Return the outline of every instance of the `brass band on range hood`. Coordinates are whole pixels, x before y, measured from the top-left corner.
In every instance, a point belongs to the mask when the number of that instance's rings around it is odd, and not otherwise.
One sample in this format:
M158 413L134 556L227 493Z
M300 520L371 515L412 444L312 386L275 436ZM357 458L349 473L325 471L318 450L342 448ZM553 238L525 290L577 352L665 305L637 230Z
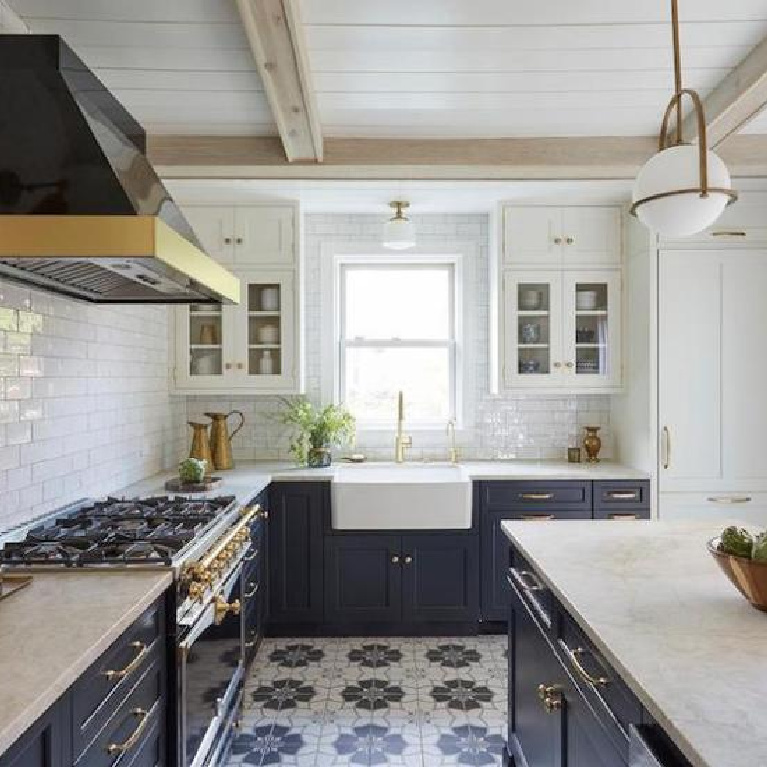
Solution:
M74 297L116 303L135 302L189 303L190 295L200 302L238 303L240 299L240 283L236 277L158 217L145 215L0 215L0 274L42 287L50 287ZM67 283L68 276L78 270L75 264L82 265L82 274L92 271L88 278L79 277Z

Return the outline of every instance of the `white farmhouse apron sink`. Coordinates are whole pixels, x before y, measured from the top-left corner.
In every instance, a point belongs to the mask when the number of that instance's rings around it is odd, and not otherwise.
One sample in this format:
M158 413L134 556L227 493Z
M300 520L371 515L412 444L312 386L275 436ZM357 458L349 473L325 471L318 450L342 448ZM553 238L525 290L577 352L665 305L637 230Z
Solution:
M470 529L472 521L471 482L462 467L449 464L381 464L359 466L353 465L338 467L332 483L332 528L343 530Z

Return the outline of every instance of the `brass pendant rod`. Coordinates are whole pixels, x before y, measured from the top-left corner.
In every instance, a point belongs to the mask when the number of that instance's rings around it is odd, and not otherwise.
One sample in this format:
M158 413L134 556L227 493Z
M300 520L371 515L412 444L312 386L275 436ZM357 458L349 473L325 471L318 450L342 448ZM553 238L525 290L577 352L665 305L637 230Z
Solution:
M676 144L683 144L682 121L682 85L681 62L679 30L678 0L671 0L672 36L673 50L675 94L677 123L676 128Z

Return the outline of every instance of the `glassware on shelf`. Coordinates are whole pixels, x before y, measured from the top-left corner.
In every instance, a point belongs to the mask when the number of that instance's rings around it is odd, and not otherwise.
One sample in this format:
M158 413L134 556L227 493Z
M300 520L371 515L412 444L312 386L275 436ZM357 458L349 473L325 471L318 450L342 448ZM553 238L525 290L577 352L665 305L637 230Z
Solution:
M274 371L274 362L272 356L271 350L263 350L259 359L259 374L264 375L272 375Z
M280 303L279 288L274 286L269 286L267 287L262 287L260 293L260 309L263 311L278 311Z

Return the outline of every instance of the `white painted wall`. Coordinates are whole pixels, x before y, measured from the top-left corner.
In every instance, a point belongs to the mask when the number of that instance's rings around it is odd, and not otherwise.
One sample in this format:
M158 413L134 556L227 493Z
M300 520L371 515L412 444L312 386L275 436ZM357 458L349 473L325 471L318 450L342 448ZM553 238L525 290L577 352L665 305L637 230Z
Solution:
M463 267L467 278L474 281L475 305L471 307L474 332L466 342L474 348L474 389L469 399L475 404L467 419L474 426L459 433L459 444L464 458L493 458L564 459L567 446L579 444L582 425L589 424L603 426L604 456L609 457L612 451L612 437L610 429L610 397L605 395L544 396L531 393L508 396L494 396L489 393L490 361L489 317L490 303L488 258L490 237L490 221L488 215L430 215L413 217L420 248L458 241L471 244L477 258ZM321 399L322 379L330 360L322 352L321 259L329 257L328 243L337 243L347 250L358 246L363 252L373 246L379 247L384 217L372 215L314 214L304 219L305 333L307 395L317 402ZM280 405L276 398L250 397L226 398L188 397L187 414L189 418L200 417L206 410L241 409L246 415L246 427L235 437L234 450L238 458L277 459L288 458L289 439L284 428L273 419ZM411 458L445 458L446 438L442 430L433 433L415 432ZM393 432L372 432L361 436L356 447L372 458L391 459L393 452Z

